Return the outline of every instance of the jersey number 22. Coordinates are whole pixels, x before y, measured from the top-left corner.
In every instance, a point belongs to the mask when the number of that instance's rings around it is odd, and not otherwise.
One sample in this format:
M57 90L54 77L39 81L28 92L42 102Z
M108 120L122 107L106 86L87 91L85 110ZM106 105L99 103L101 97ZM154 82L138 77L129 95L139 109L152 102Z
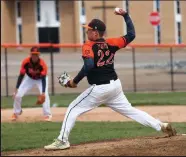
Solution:
M114 59L113 61L114 54L109 52L111 51L107 50L105 53L101 50L99 50L98 53L99 59L97 63L98 68L99 67L110 64L113 64ZM104 58L105 56L109 57L108 56L110 57L106 60Z

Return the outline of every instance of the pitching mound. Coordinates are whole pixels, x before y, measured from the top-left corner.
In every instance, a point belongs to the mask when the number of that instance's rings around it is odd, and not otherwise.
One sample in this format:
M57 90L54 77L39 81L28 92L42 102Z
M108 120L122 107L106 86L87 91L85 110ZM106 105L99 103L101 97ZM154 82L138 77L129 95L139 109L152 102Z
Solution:
M73 145L69 148L71 149L56 151L46 151L43 149L28 150L12 152L4 153L1 155L20 156L134 156L167 156L182 156L186 155L186 136L177 135L179 136L171 137L147 137L132 139L123 139L119 140L105 141L93 143L89 143L77 145Z
M76 145L71 145L70 149L58 151L46 151L43 149L25 150L21 151L7 152L2 152L2 155L19 156L186 156L186 136L179 135L174 137L143 137L132 139L122 139L118 140L106 141L92 143L88 143ZM185 122L186 120L185 112L186 106L153 106L143 107L138 107L138 108L147 112L153 116L159 118L164 121L175 122ZM78 118L78 120L83 121L128 121L131 120L115 112L108 108L98 108L89 112ZM42 108L35 108L33 109L24 109L24 113L17 122L27 122L40 121L42 116ZM66 108L52 108L53 117L53 121L61 121L65 114ZM9 109L4 109L6 110L1 110L1 122L10 122L10 117L13 111Z

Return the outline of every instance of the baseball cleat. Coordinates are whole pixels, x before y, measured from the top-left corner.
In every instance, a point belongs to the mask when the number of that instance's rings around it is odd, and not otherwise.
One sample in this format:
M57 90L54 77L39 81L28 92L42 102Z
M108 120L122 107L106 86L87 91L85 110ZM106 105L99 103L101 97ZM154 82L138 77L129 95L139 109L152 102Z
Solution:
M19 114L20 116L21 115L23 111L21 110L22 111L17 115L17 114L13 113L11 119L13 121L15 121L18 117Z
M62 142L61 140L57 139L55 139L53 143L49 145L45 146L44 147L45 150L61 150L66 149L70 147L70 143L68 142Z
M171 136L175 136L177 132L176 131L174 128L173 129L170 123L162 123L161 126L162 133L163 132L167 134L168 134L169 138Z
M14 121L19 117L14 113L13 113L11 119L13 121Z
M52 121L52 115L49 115L44 117L44 121Z

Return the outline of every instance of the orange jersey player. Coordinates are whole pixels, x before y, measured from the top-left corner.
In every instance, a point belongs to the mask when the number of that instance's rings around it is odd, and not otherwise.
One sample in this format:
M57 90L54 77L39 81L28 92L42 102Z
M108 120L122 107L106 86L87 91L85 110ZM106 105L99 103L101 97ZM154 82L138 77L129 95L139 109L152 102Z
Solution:
M114 68L114 57L118 50L124 47L135 39L135 30L131 19L129 15L122 9L117 10L119 11L115 11L115 15L121 15L124 19L126 23L127 27L127 34L123 36L117 38L113 38L105 39L103 36L106 29L105 25L102 21L98 19L94 19L86 26L87 30L87 34L89 41L84 44L82 50L82 55L84 63L82 68L75 78L71 80L67 83L67 87L76 88L78 83L86 76L90 87L77 97L69 106L66 113L60 133L57 139L51 144L44 147L47 150L56 150L65 149L70 147L69 138L68 138L78 116L93 109L94 109L102 104L104 104L112 109L117 112L140 123L145 126L149 126L158 131L162 131L166 133L170 136L174 136L176 132L169 123L164 123L154 118L145 112L140 110L133 107L127 99L123 92L122 86Z
M39 57L40 53L37 47L32 47L31 50L30 56L26 58L22 61L20 72L17 82L16 87L16 89L13 96L14 100L13 106L14 108L14 112L12 116L12 120L16 120L18 117L18 115L22 114L22 107L21 109L22 98L28 91L36 85L38 88L41 96L42 94L45 99L45 100L43 104L43 108L44 120L49 121L51 121L52 115L51 116L50 105L50 100L48 92L48 83L47 70L47 66L45 62L42 58Z

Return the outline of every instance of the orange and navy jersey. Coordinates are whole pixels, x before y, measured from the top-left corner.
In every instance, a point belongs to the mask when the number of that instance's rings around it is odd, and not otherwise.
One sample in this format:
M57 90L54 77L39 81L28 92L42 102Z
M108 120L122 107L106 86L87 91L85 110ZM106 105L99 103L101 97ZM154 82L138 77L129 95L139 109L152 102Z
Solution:
M42 77L47 75L47 66L44 60L40 58L39 57L39 61L37 63L33 63L31 59L31 57L28 57L24 59L21 65L20 74L23 75L26 73L29 77L36 80L41 78Z
M106 40L102 38L96 41L88 41L83 45L82 50L82 57L85 58L92 58L94 61L94 67L91 71L87 76L88 82L91 84L95 84L99 82L101 80L107 81L108 80L116 79L117 77L117 75L114 68L114 58L116 51L117 51L122 48L126 47L127 43L125 39L125 37L120 37L118 38L112 38L106 39Z
M82 50L82 56L85 57L89 57L94 58L93 45L97 43L97 44L100 43L100 44L103 48L103 42L108 44L108 45L112 52L113 51L114 53L118 50L122 48L126 47L127 43L125 37L121 37L117 38L109 38L105 40L104 39L100 39L97 41L88 41L83 45Z

